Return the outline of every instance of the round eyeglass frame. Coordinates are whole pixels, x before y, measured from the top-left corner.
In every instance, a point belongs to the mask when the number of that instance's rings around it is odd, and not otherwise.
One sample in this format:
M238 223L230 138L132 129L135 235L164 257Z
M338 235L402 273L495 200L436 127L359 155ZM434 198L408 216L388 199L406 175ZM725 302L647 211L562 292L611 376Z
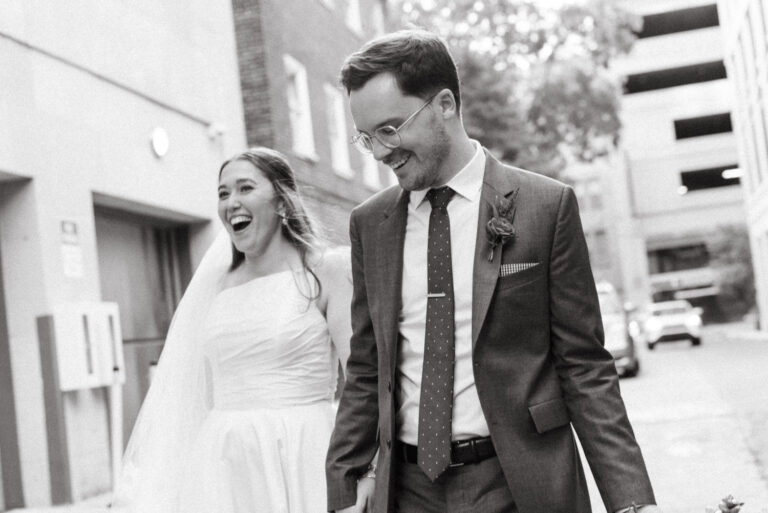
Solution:
M426 102L404 120L397 128L390 125L383 126L378 128L374 131L372 136L364 132L359 132L351 138L350 142L363 154L373 154L373 139L378 140L380 144L389 149L394 149L398 147L402 144L400 133L416 116L430 104L439 93L435 93Z

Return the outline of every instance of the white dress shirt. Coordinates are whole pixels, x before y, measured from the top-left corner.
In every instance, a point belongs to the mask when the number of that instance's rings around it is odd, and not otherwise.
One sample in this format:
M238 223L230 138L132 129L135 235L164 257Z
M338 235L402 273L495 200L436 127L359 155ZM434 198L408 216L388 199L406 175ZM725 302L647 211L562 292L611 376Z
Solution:
M480 200L486 157L479 143L473 141L475 153L469 163L447 183L456 193L447 208L450 220L451 248L455 309L455 345L454 398L452 426L452 440L458 440L490 435L481 408L474 380L472 361L472 282ZM404 247L404 257L402 285L402 308L399 318L399 333L400 337L397 372L398 410L397 414L398 440L413 445L418 445L419 406L426 323L427 299L427 254L429 221L431 206L425 199L428 190L410 192Z

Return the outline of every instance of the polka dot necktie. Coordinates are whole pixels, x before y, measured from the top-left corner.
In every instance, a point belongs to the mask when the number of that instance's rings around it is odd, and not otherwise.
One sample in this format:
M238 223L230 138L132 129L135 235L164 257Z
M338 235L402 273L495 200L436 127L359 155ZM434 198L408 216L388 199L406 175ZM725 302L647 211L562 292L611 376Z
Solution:
M426 196L432 207L429 224L428 243L428 288L425 341L419 411L418 463L423 472L434 482L450 464L455 352L454 333L454 300L451 255L450 224L447 206L455 192L447 186L430 190Z

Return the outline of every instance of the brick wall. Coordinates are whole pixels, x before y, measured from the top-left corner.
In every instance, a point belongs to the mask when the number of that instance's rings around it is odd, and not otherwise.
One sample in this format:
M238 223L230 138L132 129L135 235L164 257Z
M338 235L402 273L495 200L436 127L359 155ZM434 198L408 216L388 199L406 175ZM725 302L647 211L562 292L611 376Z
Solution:
M373 4L382 0L360 0L360 11L362 15L363 33L356 33L345 22L347 0L334 0L332 8L322 0L233 0L238 48L238 53L248 144L271 146L287 155L299 179L308 209L315 214L332 242L348 244L348 216L352 208L375 192L362 181L362 157L350 146L350 164L355 173L351 179L339 176L332 169L324 84L338 85L339 71L345 57L375 35L370 14ZM313 131L317 160L303 158L292 152L292 138L286 94L286 75L282 59L286 53L306 67ZM355 128L347 107L347 134L350 138Z
M238 52L238 60L246 129L247 142L249 146L261 145L270 146L274 145L270 90L266 59L268 47L265 42L260 2L251 0L233 0L233 11Z

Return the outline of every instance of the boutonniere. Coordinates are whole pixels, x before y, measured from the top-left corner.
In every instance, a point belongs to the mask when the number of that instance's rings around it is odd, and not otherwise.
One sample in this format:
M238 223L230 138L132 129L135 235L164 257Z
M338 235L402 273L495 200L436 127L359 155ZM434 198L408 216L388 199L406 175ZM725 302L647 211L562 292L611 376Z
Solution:
M509 198L497 196L492 206L493 215L486 225L486 229L489 245L488 262L493 261L494 253L496 246L505 244L516 237L516 231L513 224L516 208L515 202L519 189L516 189Z

